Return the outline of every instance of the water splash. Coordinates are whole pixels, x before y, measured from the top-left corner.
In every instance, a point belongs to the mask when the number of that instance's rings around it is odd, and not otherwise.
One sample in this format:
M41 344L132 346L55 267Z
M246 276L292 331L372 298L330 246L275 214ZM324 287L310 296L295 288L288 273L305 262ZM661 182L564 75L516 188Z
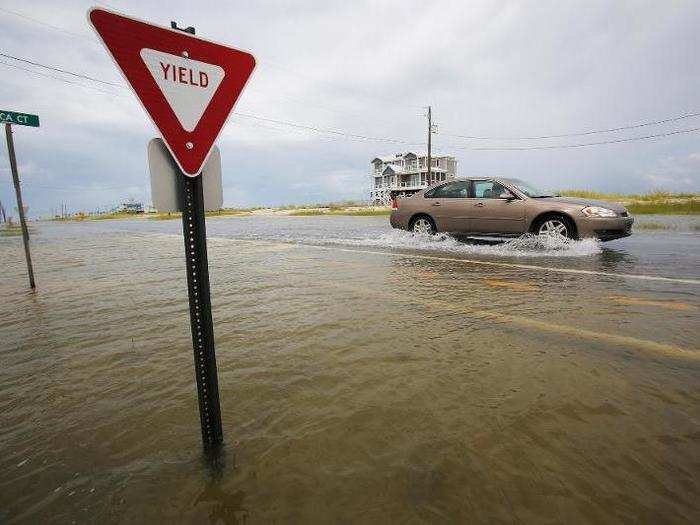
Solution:
M505 257L578 257L594 255L602 252L599 241L593 239L585 239L576 241L553 237L537 236L529 234L494 245L486 244L476 244L467 240L459 240L447 234L427 235L419 235L400 230L394 230L377 236L359 239L336 239L326 241L332 244L348 244L358 246L365 246L432 251L470 255L487 255Z

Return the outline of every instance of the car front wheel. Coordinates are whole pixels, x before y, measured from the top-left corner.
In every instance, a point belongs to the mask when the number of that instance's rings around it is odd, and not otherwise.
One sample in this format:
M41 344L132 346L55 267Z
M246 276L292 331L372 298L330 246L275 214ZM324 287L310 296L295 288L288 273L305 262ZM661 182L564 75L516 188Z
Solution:
M428 217L420 216L412 221L411 227L411 231L416 234L428 235L432 235L436 232L435 227L432 222Z
M574 227L570 220L562 216L549 216L539 221L533 229L539 236L544 236L552 238L558 238L575 239L575 234Z

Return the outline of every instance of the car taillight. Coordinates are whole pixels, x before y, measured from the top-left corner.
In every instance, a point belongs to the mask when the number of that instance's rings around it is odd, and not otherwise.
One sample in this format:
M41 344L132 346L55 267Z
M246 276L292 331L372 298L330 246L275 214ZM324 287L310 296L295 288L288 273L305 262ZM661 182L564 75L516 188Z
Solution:
M399 205L398 200L398 198L394 197L391 202L391 208L394 209L398 209Z

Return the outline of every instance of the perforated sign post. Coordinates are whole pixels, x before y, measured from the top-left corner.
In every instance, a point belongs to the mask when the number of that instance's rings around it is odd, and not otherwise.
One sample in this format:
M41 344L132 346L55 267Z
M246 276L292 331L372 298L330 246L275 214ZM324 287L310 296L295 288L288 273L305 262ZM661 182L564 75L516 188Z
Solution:
M202 436L205 446L218 445L223 439L221 421L207 258L202 171L217 138L255 66L255 60L251 54L194 36L194 27L181 32L172 23L172 29L154 25L101 8L88 10L88 19L161 135L181 173L183 186L181 207L188 282L191 327Z

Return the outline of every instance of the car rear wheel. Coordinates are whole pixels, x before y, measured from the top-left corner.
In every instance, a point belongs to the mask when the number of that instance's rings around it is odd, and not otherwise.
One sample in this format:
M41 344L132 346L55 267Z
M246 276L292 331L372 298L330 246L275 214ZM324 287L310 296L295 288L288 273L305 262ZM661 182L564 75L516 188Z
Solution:
M436 230L434 225L431 219L425 216L419 216L412 221L410 229L413 233L417 234L428 235L433 235Z
M574 227L570 220L562 216L549 216L539 220L535 227L534 231L537 235L552 238L556 238L575 239L575 234Z

